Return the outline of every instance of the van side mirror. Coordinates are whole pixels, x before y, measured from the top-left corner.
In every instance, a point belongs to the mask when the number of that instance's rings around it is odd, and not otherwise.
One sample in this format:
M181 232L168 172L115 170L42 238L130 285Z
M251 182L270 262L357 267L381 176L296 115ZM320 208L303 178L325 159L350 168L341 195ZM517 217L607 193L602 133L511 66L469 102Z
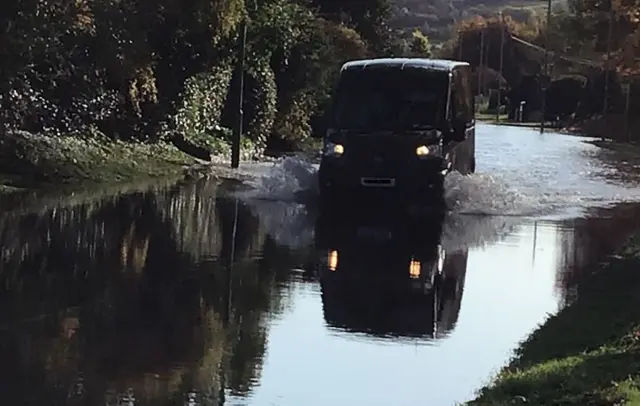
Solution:
M316 139L322 139L325 135L327 130L326 117L317 117L312 119L311 126L312 127L310 137Z
M326 132L327 131L321 131L320 129L316 128L314 128L311 132L310 136L315 139L319 139L323 138Z
M462 142L466 140L466 122L458 118L454 118L452 125L452 130L450 138L453 141L458 142Z

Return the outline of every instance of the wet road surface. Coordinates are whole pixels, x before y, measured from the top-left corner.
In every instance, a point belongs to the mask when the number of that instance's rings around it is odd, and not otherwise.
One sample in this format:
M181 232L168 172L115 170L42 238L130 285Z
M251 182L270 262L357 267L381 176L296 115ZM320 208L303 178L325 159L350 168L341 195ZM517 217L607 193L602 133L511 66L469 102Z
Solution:
M82 202L68 198L4 210L0 215L0 404L43 405L225 405L450 405L470 399L509 359L519 342L550 315L577 297L581 277L638 227L640 208L631 201L638 196L633 171L620 175L610 155L576 137L538 134L527 130L482 126L478 138L478 174L466 179L451 178L448 200L454 212L442 217L401 218L385 227L355 226L294 201L297 192L311 188L314 166L294 159L275 165L252 165L242 169L258 177L251 191L236 192L235 184L207 180Z

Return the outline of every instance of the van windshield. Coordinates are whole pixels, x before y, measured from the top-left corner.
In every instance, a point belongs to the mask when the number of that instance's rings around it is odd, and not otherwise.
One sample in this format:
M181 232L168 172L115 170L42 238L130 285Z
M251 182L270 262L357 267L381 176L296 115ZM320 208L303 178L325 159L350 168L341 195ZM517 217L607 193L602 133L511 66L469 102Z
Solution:
M335 93L333 123L337 127L343 129L372 130L389 130L431 128L437 126L445 116L448 85L448 73L415 68L390 67L392 68L374 68L347 70L342 73Z

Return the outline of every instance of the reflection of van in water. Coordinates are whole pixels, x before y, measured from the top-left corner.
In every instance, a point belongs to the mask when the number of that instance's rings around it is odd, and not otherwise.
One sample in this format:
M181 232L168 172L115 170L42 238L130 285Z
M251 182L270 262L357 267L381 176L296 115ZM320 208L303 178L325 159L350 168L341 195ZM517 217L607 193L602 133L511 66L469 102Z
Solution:
M343 65L334 94L324 134L317 135L325 138L319 173L319 185L322 198L337 198L349 193L373 192L386 194L393 190L398 196L422 201L442 196L445 175L453 170L466 174L475 172L475 110L471 84L471 70L468 63L444 60L414 59L375 59L349 62Z
M424 339L440 339L452 332L457 323L464 287L467 264L467 250L448 251L440 245L443 218L395 218L386 220L386 227L378 222L346 221L329 214L318 218L316 225L316 246L321 255L317 269L320 282L324 317L329 327L340 330L380 337L408 337Z

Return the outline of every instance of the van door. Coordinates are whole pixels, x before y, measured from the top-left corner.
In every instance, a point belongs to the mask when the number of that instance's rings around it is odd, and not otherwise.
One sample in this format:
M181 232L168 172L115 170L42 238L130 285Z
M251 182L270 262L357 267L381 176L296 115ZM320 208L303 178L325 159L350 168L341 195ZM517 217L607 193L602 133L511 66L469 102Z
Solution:
M460 141L451 142L451 148L450 152L452 161L452 168L465 175L474 172L475 168L475 109L470 80L470 69L467 65L453 70L451 84L451 109L452 113L451 118L453 125L452 131L456 132L455 139Z

